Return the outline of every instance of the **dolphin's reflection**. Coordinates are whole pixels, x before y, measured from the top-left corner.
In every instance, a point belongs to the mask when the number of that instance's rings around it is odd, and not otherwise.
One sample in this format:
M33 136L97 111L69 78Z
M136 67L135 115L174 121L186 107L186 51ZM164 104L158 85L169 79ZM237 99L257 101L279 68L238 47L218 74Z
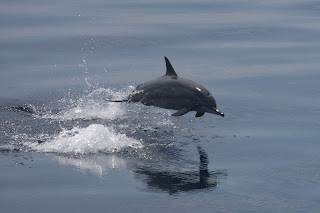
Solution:
M172 194L180 192L187 192L204 189L217 187L220 179L228 175L226 170L217 170L210 172L208 170L208 166L209 162L207 153L198 145L198 151L200 158L199 172L192 172L194 171L186 172L164 171L156 171L149 168L138 168L135 172L138 174L146 175L146 183L150 189L159 189L168 192Z
M208 189L218 186L220 180L227 176L227 170L223 169L209 171L208 168L209 163L208 156L202 147L198 146L197 148L199 154L200 162L198 171L190 171L178 172L173 169L159 169L158 165L155 162L148 166L148 162L142 162L126 159L121 157L116 154L101 154L89 155L82 157L56 156L56 160L61 164L74 166L83 172L89 172L95 174L101 178L111 170L116 169L128 169L134 172L136 179L146 184L148 190L154 191L159 190L173 194L181 192L189 192L197 190ZM186 165L181 169L185 169L191 165ZM163 168L167 165L162 165Z
M56 159L61 165L70 165L74 166L80 170L81 171L85 172L87 171L92 173L95 174L101 178L104 175L109 171L113 169L125 168L126 166L126 161L113 154L111 155L98 154L96 155L91 155L84 157L73 158L62 156L57 156Z

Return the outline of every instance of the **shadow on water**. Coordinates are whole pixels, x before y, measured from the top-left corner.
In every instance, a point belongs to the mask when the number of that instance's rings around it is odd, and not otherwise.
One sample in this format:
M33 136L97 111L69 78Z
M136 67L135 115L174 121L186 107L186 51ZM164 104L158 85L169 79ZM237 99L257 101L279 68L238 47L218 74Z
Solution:
M209 162L207 154L202 147L198 146L197 147L200 159L200 162L198 171L186 171L182 172L170 171L164 171L152 169L151 167L138 167L135 173L139 175L144 175L144 181L150 190L155 191L155 189L159 189L168 193L173 194L181 192L189 192L198 190L214 188L218 186L219 180L227 176L227 170L223 170L209 171L208 166Z

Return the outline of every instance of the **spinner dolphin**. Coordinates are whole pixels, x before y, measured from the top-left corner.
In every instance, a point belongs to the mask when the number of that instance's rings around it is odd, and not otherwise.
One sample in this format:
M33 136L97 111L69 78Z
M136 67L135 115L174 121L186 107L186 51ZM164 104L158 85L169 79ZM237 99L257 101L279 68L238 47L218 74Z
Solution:
M106 100L112 102L126 102L130 103L139 102L145 105L150 106L154 106L168 109L177 110L177 112L173 113L172 116L181 116L191 111L196 111L196 117L201 117L206 113L210 113L219 115L224 117L224 113L221 112L217 107L216 102L213 96L206 88L199 84L195 82L178 76L172 66L169 60L165 56L166 68L166 74L163 76L150 81L148 81L137 86L131 94L124 100Z

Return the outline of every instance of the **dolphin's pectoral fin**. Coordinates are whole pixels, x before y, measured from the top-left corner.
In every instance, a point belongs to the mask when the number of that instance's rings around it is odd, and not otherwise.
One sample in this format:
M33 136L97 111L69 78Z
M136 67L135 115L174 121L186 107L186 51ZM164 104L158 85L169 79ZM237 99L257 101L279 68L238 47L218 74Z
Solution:
M202 112L197 112L195 117L200 117L204 115L206 113Z
M181 116L189 112L191 110L187 108L182 108L176 112L171 115L174 116Z

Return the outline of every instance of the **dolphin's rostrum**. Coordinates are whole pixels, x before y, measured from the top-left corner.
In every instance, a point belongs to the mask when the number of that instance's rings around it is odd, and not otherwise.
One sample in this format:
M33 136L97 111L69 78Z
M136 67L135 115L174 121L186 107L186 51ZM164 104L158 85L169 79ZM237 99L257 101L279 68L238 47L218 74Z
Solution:
M216 102L214 98L210 92L205 88L199 84L195 82L178 76L172 66L167 57L165 57L166 65L166 74L163 76L150 81L148 81L137 86L133 92L128 96L126 100L113 101L109 100L107 101L116 102L139 102L145 105L150 106L150 105L162 108L177 110L179 110L171 115L173 116L181 116L191 111L196 111L196 117L202 117L206 112L216 114L224 117L224 113L221 112L216 106Z

